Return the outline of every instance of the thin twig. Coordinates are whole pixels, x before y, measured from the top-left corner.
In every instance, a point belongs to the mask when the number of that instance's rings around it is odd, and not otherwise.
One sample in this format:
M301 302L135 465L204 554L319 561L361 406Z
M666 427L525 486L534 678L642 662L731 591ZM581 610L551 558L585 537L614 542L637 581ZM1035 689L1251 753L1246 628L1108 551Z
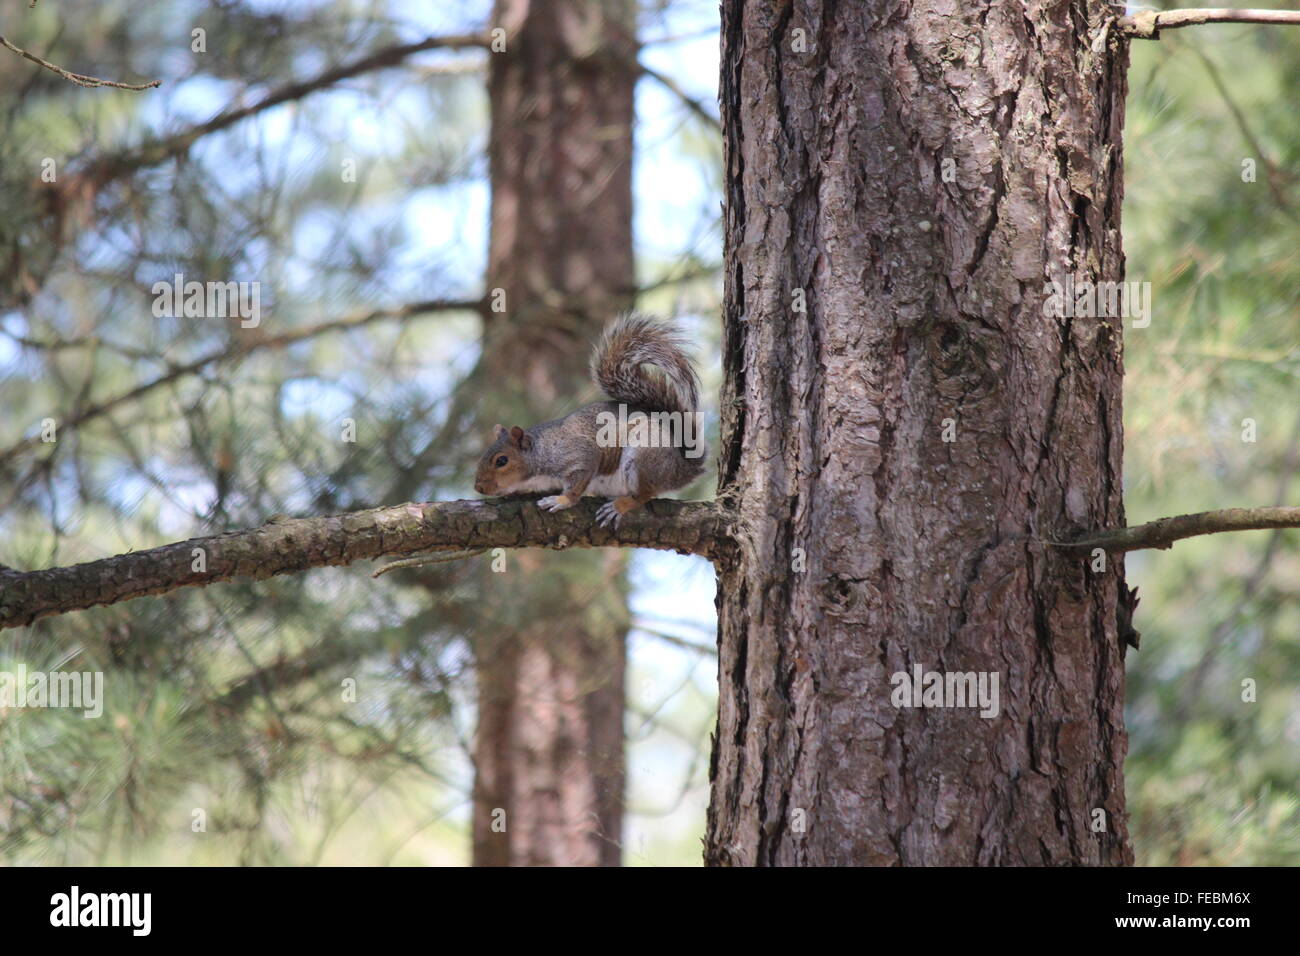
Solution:
M1213 60L1199 48L1193 46L1193 52L1202 61L1213 84L1228 108L1239 130L1264 167L1265 180L1278 206L1289 216L1295 217L1286 196L1276 181L1276 177L1279 170L1253 132L1243 111L1239 108Z
M1158 39L1159 31L1209 23L1233 23L1287 25L1300 25L1300 11L1290 11L1259 9L1199 8L1167 11L1143 11L1119 18L1117 24L1121 32L1127 35L1144 39Z
M435 553L423 555L391 562L372 573L372 578L377 578L395 569L423 566L431 564L452 562L478 556L486 552L486 548L475 549L445 553Z
M719 118L711 113L700 101L692 97L671 77L641 63L640 69L642 73L654 80L675 96L692 112L701 118L716 131L721 132L721 124Z
M638 623L633 625L637 632L643 633L678 647L706 656L717 656L717 646L706 645L657 629Z
M1124 552L1146 549L1168 549L1177 541L1189 537L1234 531L1300 527L1300 507L1259 507L1228 509L1164 518L1141 525L1088 532L1072 542L1052 542L1061 546L1078 549L1100 548L1109 552Z
M641 47L668 45L710 37L716 37L719 32L719 26L716 22L708 26L691 31L648 38L640 42Z
M162 81L156 80L141 84L129 84L71 72L34 54L13 44L4 37L0 35L0 45L30 61L53 72L76 85L89 88L106 87L132 91L142 91L160 86Z
M1175 713L1182 724L1190 719L1196 701L1200 699L1202 689L1216 658L1232 633L1238 629L1252 602L1265 582L1270 567L1279 550L1283 529L1273 529L1252 573L1244 582L1240 596L1232 610L1222 617L1212 633L1206 649L1184 689ZM1291 481L1300 462L1300 416L1298 414L1284 459L1275 500L1280 505L1288 496Z
M255 350L288 346L327 333L358 328L382 320L407 318L429 313L479 309L482 303L477 300L431 300L385 309L370 310L269 336L237 340L184 363L170 365L167 371L150 380L66 416L59 423L64 430L74 428L117 407L188 375L194 374L216 363L243 357ZM0 450L0 465L42 442L40 436L30 436Z
M310 80L294 81L278 87L251 105L228 108L204 122L175 134L144 143L127 153L105 155L91 162L83 172L95 181L106 181L125 175L139 167L156 165L168 159L181 156L200 138L231 127L244 120L286 103L296 101L318 91L331 88L343 81L377 70L399 65L414 54L435 49L463 50L484 47L489 42L485 34L465 34L450 36L431 36L419 41L386 47L351 62L328 69Z

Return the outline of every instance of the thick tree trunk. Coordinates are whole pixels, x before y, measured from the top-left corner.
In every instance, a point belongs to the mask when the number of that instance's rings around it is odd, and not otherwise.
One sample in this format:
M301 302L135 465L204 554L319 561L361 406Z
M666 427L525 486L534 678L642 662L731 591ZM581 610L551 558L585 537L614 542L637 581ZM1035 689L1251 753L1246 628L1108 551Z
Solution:
M489 256L489 305L497 304L495 289L505 292L504 312L491 314L485 358L487 393L482 429L485 440L494 421L527 426L573 409L590 387L586 372L589 350L604 322L629 304L634 283L631 184L633 92L636 80L635 8L631 0L594 4L581 0L498 0L493 25L507 30L506 50L490 53L492 223ZM501 612L497 626L480 628L476 644L479 678L473 858L476 865L618 865L623 802L623 727L626 599L620 551L554 554L512 553L505 574L487 574L489 599Z
M727 145L724 443L719 487L740 508L740 554L723 564L720 581L720 708L705 859L712 864L1121 864L1129 862L1122 783L1122 558L1094 572L1091 557L1050 545L1087 528L1122 525L1121 339L1117 321L1045 316L1044 284L1065 277L1120 280L1121 133L1127 50L1112 38L1098 40L1109 11L1100 0L1024 4L1007 0L724 1L721 104ZM893 675L915 670L999 676L1000 712L987 719L975 708L895 707Z

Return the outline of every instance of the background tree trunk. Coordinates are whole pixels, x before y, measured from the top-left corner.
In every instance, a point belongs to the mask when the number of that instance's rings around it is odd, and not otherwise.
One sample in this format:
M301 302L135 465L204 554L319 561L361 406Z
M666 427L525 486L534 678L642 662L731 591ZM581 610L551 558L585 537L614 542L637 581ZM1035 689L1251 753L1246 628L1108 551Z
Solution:
M1121 335L1116 321L1045 316L1043 284L1067 276L1120 280L1121 135L1127 53L1113 38L1092 47L1109 13L1098 0L1026 6L1005 0L831 3L724 0L721 102L727 146L725 373L720 489L741 508L741 548L720 577L720 706L705 859L712 864L1120 864L1130 862L1123 795L1122 643L1117 630L1124 568L1116 557L1103 572L1047 543L1086 528L1122 525ZM895 708L891 674L930 670L994 672L1001 678L1001 713L984 720L975 709Z
M530 425L569 411L591 390L586 369L591 344L608 318L630 305L634 284L631 187L633 94L636 81L635 8L631 0L593 4L580 0L498 0L492 24L508 31L506 51L490 53L492 209L488 291L505 290L505 312L489 316L483 380L490 395L480 424L485 441L493 423ZM620 860L624 776L623 725L626 613L625 556L615 550L583 553L510 553L505 574L486 574L486 593L499 610L497 630L482 628L475 637L479 680L473 860L476 865L617 865ZM504 809L505 830L492 827Z

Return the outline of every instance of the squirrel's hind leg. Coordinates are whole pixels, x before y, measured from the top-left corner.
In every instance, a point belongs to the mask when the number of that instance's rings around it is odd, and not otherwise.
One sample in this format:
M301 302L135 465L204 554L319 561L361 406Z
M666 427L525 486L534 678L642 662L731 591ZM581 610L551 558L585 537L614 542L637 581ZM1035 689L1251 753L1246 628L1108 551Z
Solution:
M617 528L623 515L644 505L661 493L682 487L688 483L697 471L697 466L692 462L687 462L676 447L638 447L625 450L621 471L624 486L616 490L622 492L597 510L597 521L601 526Z
M624 450L620 466L621 488L617 484L606 492L617 495L597 509L596 520L601 527L617 528L623 515L641 506L655 496L656 490L648 479L647 464L651 452L658 450L630 446Z
M653 494L644 498L629 496L619 496L607 502L597 510L596 519L598 524L603 527L617 528L622 516L628 512L641 506L653 496Z

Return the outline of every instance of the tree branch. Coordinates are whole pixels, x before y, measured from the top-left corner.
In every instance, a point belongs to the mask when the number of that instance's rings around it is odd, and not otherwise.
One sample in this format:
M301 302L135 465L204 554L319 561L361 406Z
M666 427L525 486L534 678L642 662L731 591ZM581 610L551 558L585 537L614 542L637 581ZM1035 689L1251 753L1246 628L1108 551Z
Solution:
M414 54L434 49L460 49L484 47L490 42L486 35L476 34L431 36L419 41L386 47L351 62L330 69L309 80L291 82L277 88L256 102L247 106L227 109L208 120L183 131L142 145L130 152L105 156L91 162L81 173L99 186L142 167L156 165L168 159L184 155L197 139L230 127L243 120L285 103L301 99L312 93L331 87L342 81L373 71L398 65Z
M644 547L716 558L729 549L729 524L725 508L714 502L653 501L647 510L630 513L615 532L595 525L596 500L587 498L575 508L555 514L540 511L532 500L495 499L407 504L339 515L293 519L279 516L259 528L199 538L67 567L23 572L0 567L0 629L30 624L39 618L242 577L260 579L322 566L337 566L384 556L488 548Z
M644 64L639 64L640 71L646 76L654 80L676 97L691 112L705 121L714 131L721 132L721 126L719 118L713 114L698 100L692 97L671 77Z
M1192 46L1193 53L1202 61L1212 82L1223 99L1240 131L1255 155L1263 165L1266 182L1277 204L1288 216L1295 218L1295 214L1277 180L1278 176L1281 171L1277 164L1272 160L1260 141L1255 135L1245 115L1237 104L1215 63L1200 47Z
M1159 31L1209 23L1234 23L1288 25L1300 25L1300 11L1256 9L1200 8L1166 11L1142 11L1129 16L1120 17L1117 22L1120 32L1129 36L1145 39L1158 39Z
M398 65L416 53L436 49L456 50L485 47L491 42L485 34L470 33L459 35L432 36L410 43L387 46L348 63L327 70L311 79L284 83L250 105L225 109L203 122L169 135L163 135L119 152L100 154L72 164L56 183L38 184L52 206L54 223L50 226L54 251L44 256L48 261L38 268L39 275L32 277L25 268L17 271L27 278L25 293L18 301L28 301L43 282L56 252L64 246L67 223L77 223L78 231L84 231L83 211L92 204L103 188L140 170L186 155L195 142L207 135L224 130L250 117L366 73Z
M181 378L201 371L211 365L245 356L255 350L288 346L328 333L359 328L381 320L401 319L436 312L482 310L482 300L428 300L390 308L369 310L272 335L254 335L233 340L229 343L184 363L173 365L165 372L147 381L75 411L56 421L61 429L72 429ZM0 466L24 452L42 443L38 434L20 440L0 450ZM20 490L30 478L30 474L16 484Z
M129 84L76 73L65 69L13 44L1 35L0 42L5 48L79 86L90 88L106 87L138 92L161 86L161 80L155 80L142 84Z
M1066 547L1082 549L1100 548L1109 552L1124 552L1146 549L1169 549L1175 541L1191 537L1233 531L1300 527L1300 507L1258 507L1254 508L1238 508L1169 517L1136 526L1089 532L1072 542L1063 543Z

